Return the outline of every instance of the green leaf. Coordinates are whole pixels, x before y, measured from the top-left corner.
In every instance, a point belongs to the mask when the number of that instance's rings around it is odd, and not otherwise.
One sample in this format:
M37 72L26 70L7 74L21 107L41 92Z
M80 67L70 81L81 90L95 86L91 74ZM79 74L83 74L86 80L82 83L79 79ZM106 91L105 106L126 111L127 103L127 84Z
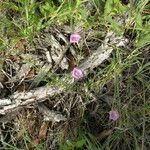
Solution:
M142 27L142 17L140 13L137 13L135 17L136 25L138 27Z
M140 35L136 44L137 47L142 47L148 44L150 44L150 34L148 33L144 33L146 34L142 34Z
M75 145L76 148L82 148L86 141L84 139L80 139L82 140L77 141Z

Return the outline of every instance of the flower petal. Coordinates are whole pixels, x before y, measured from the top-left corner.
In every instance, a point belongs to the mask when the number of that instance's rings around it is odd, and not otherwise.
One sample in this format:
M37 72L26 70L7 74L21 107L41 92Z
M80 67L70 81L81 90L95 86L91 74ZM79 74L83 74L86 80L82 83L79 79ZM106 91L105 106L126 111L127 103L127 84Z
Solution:
M117 110L111 110L109 113L109 119L114 121L118 120L119 116L119 114Z
M82 79L84 77L84 73L83 73L82 69L78 68L74 68L72 72L71 73L74 79L77 80Z
M81 38L82 37L78 34L76 33L72 33L74 34L71 34L70 39L70 43L78 43Z

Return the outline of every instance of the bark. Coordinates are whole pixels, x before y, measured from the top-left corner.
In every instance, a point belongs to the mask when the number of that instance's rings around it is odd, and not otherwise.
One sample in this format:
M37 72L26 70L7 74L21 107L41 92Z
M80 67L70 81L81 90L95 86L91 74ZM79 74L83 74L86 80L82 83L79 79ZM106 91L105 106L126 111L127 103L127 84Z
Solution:
M55 95L56 94L60 94L62 91L62 89L60 88L44 86L45 87L41 87L34 89L36 90L31 90L28 92L16 92L8 98L2 99L0 99L0 114L5 114L11 112L16 109L20 107L25 106L32 104L34 104L44 101L49 98Z

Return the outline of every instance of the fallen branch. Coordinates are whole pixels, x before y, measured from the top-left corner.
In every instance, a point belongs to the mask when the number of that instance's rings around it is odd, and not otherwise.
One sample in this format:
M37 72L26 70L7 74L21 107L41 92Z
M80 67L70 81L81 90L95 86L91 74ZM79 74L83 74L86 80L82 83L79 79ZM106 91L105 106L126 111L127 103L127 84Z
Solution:
M65 90L63 87L63 89L59 87L51 87L43 86L45 87L41 87L34 90L30 90L29 92L16 92L9 98L4 99L0 99L0 114L5 114L11 112L17 108L23 106L30 104L38 103L44 101L48 98L51 97L56 94L59 94ZM109 32L106 36L106 37L103 44L82 64L79 67L84 70L85 76L93 69L101 64L104 60L108 59L110 55L113 50L113 45L117 46L115 47L122 46L126 46L124 45L128 42L126 38L115 36L116 35L112 32ZM45 73L43 74L43 73L39 75L40 79L42 77L46 74ZM48 67L45 72L49 71L49 67ZM69 82L67 81L68 83L72 83L73 82L69 80ZM38 83L38 80L37 79L36 82L34 83Z
M55 94L59 94L63 91L62 90L61 88L58 88L45 86L43 87L41 87L34 90L30 90L29 92L16 92L8 98L4 99L0 99L0 114L5 114L11 112L17 108L20 107L32 104L38 103L44 101L50 97L54 96ZM5 106L4 105L4 104L9 104Z
M83 63L79 66L84 72L84 74L85 76L89 74L89 72L90 72L95 68L99 66L102 62L108 59L113 50L113 46L117 47L121 46L124 47L128 41L126 38L120 36L116 36L113 32L108 32L105 39L103 44Z

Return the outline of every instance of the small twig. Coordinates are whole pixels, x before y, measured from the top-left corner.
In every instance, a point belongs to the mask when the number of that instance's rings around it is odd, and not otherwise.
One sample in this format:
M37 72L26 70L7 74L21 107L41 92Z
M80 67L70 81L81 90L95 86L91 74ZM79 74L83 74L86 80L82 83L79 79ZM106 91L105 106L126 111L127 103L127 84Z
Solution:
M70 44L66 47L68 48L64 48L66 49L62 52L60 57L58 61L54 67L53 67L52 71L55 72L57 69L59 65L65 56L66 52L69 50L70 46Z

